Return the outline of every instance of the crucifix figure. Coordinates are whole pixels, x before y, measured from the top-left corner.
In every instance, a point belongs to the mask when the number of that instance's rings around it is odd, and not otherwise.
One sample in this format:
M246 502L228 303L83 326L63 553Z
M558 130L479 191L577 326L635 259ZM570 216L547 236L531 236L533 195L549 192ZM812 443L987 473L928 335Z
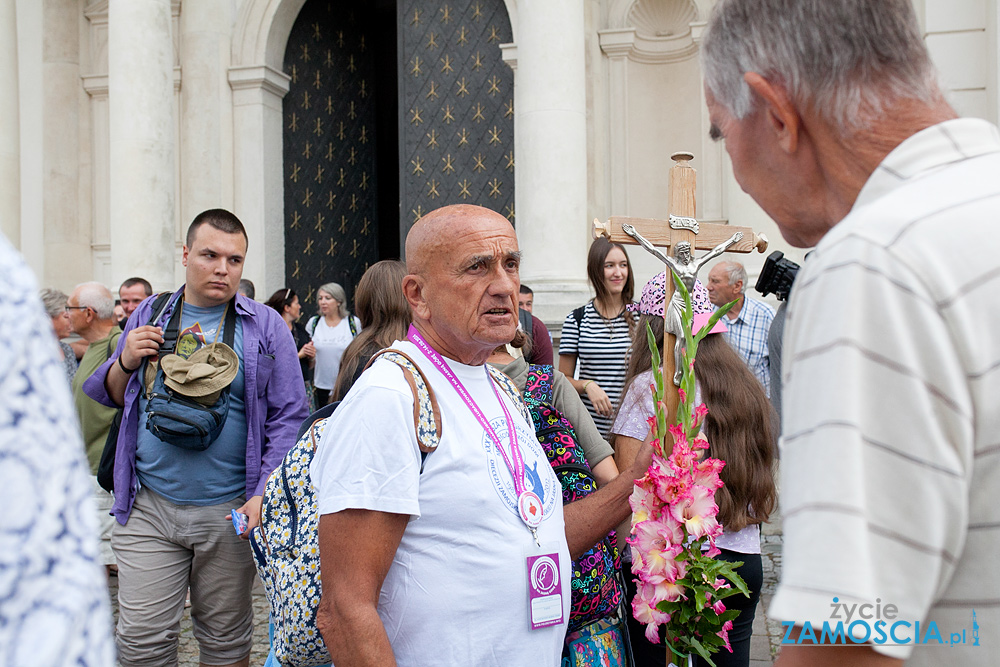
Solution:
M767 249L767 238L749 228L699 222L695 217L696 173L689 163L693 157L692 153L680 152L671 156L676 163L670 170L669 208L670 214L668 220L663 220L614 216L606 222L594 221L594 237L604 236L614 243L639 244L677 272L691 292L699 269L708 261L726 252L748 253L756 250L762 253ZM683 303L673 289L672 277L668 272L663 349L664 376L679 379L677 357L678 350L676 340L683 337L675 334L681 327L679 313ZM677 391L667 391L668 424L676 421ZM706 255L693 260L692 253L696 250L710 250ZM658 248L668 248L666 253Z
M689 294L693 294L698 271L709 261L721 255L730 247L742 240L744 232L738 231L727 240L719 244L698 259L692 258L690 242L684 241L678 242L675 247L675 257L672 258L656 248L629 224L623 224L621 229L649 252L665 263L684 284ZM680 292L675 289L665 309L664 331L675 336L674 351L675 370L673 378L674 385L679 386L681 381L683 356L686 346L683 330L682 314L685 304Z

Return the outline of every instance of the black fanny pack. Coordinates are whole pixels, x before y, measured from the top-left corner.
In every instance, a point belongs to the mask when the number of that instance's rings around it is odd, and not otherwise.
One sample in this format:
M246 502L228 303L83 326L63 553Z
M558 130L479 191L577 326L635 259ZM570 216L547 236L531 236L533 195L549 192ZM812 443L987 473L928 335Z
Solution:
M213 404L207 405L167 387L163 367L158 365L152 387L147 396L146 413L147 419L146 428L160 440L183 449L202 451L207 449L221 433L227 420L230 401L230 386L226 386ZM178 301L164 334L164 340L159 357L161 359L168 354L174 354L180 325L182 307ZM230 347L234 345L236 316L234 299L227 308L224 327L223 342Z

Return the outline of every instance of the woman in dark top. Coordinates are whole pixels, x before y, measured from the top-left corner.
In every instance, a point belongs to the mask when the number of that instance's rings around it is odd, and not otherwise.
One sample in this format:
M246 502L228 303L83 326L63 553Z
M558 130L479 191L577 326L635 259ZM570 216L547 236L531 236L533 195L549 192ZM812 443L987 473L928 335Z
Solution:
M411 318L409 306L403 294L401 284L406 272L405 264L397 260L383 260L371 266L362 277L357 286L354 299L356 316L360 319L362 329L346 349L342 358L338 375L331 397L331 401L342 400L364 369L371 357L380 350L391 346L394 341L405 339Z
M282 317L288 326L295 342L301 367L302 374L305 384L310 413L316 409L314 394L312 384L315 349L310 337L303 325L298 323L301 313L301 307L297 294L290 288L285 288L277 291L266 301L266 305L277 311Z

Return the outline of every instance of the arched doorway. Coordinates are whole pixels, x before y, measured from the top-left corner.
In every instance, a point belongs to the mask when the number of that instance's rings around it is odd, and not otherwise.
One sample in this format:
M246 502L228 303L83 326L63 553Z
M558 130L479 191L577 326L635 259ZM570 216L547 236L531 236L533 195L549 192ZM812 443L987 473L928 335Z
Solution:
M420 215L447 203L472 203L489 207L514 220L514 124L513 73L501 59L500 44L512 41L511 28L503 0L378 0L372 3L343 3L330 0L308 0L294 21L285 50L284 72L292 78L283 103L285 275L287 284L298 292L308 313L317 285L331 281L341 283L352 300L354 287L368 265L382 258L401 257L404 234Z
M291 78L289 92L284 99L283 141L285 196L285 267L288 285L297 291L305 307L313 304L315 287L327 282L341 283L351 300L356 282L371 263L399 252L398 227L380 223L383 219L395 220L396 169L386 167L394 162L396 142L395 28L395 5L389 2L353 3L314 0L307 2L295 21L286 47L284 69Z

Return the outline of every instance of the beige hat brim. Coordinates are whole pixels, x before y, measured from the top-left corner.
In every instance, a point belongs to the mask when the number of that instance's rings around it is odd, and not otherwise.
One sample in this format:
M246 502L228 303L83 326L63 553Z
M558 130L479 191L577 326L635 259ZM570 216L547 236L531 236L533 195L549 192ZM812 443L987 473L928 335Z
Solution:
M197 399L207 398L214 394L216 398L221 391L230 385L239 372L239 359L235 351L225 343L212 343L201 348L186 359L175 354L166 355L159 361L164 373L164 382L167 387L184 396Z

